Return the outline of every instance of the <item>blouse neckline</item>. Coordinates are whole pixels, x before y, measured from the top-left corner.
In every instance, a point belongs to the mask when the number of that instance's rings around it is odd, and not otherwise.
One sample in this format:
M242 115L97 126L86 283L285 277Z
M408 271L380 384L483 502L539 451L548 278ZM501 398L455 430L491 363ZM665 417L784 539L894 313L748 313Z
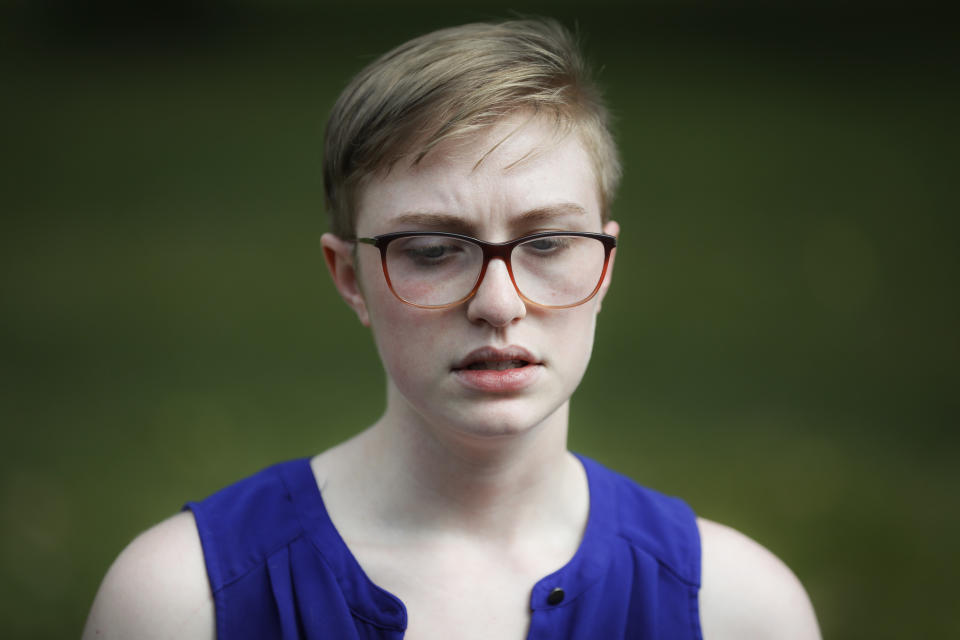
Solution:
M311 467L310 458L303 458L289 466L286 481L306 535L331 569L353 614L379 627L403 631L407 624L406 607L398 597L377 585L369 578L336 528L328 513ZM574 453L584 468L588 483L589 509L587 522L582 539L575 553L565 565L537 581L531 591L530 609L534 611L568 605L599 580L608 565L611 545L604 542L604 538L617 531L617 517L612 487L600 487L604 477L595 468L596 462ZM558 600L555 591L561 589L563 597Z

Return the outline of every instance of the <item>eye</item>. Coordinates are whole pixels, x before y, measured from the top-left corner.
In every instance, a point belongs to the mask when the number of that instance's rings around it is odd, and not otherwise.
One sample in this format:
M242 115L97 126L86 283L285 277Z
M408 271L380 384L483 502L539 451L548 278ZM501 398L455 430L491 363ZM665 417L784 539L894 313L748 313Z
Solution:
M561 251L570 246L570 238L562 236L550 236L532 240L521 245L524 249L534 254L549 254Z
M405 252L409 259L417 264L426 266L437 265L455 258L459 254L463 252L463 248L455 244L451 244L439 242L417 246L409 247Z
M434 267L448 264L461 258L466 250L463 243L455 239L431 236L415 236L398 241L390 246L389 256L391 261L400 260L409 265L417 267Z
M408 254L412 257L427 259L437 259L442 257L451 248L438 244L430 246L425 246L408 249Z

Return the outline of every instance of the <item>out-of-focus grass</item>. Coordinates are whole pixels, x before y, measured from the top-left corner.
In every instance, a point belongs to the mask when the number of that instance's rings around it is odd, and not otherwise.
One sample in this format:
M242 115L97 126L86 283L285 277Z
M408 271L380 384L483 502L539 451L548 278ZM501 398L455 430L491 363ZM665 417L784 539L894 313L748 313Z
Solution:
M623 227L613 291L604 304L592 368L573 402L572 446L656 488L683 496L702 514L747 531L785 559L808 586L827 638L956 636L950 577L960 564L954 547L960 528L952 503L960 484L955 467L957 402L956 201L947 146L957 138L948 124L959 100L944 79L950 61L924 42L852 35L821 42L817 33L760 29L715 33L701 23L638 24L635 34L611 6L580 19L617 117L627 176L614 212ZM249 35L240 21L215 37L118 48L53 33L42 47L24 36L1 66L15 99L4 104L3 210L0 420L6 463L0 474L1 624L9 638L76 636L102 574L131 536L192 500L277 460L320 451L374 420L382 404L382 376L372 343L327 282L317 239L324 228L319 167L323 119L344 81L373 55L423 29L478 15L413 14L352 39L341 35L360 19L344 12L281 32L278 22Z

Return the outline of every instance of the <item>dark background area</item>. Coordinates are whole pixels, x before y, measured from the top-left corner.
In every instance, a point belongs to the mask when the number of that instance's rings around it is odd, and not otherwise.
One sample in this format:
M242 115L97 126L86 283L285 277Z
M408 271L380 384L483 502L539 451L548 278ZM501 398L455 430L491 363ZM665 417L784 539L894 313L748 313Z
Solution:
M615 115L627 174L613 213L623 227L613 289L603 306L592 368L572 404L571 446L660 490L685 497L701 515L735 526L772 549L794 569L810 592L826 638L957 637L958 439L957 165L958 55L949 20L930 6L865 3L571 3L338 3L178 2L6 2L1 4L0 235L0 446L6 457L0 472L0 634L12 638L76 638L108 564L136 533L218 488L278 460L317 453L369 424L382 410L382 374L370 338L335 294L322 263L321 139L327 112L349 77L380 53L414 35L460 22L507 17L513 9L578 25Z

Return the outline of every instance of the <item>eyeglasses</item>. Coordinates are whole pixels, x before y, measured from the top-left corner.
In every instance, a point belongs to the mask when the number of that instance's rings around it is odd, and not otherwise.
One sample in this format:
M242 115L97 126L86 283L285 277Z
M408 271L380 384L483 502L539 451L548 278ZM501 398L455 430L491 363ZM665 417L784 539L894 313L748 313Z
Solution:
M441 309L456 306L470 299L478 290L491 259L498 258L504 261L513 284L521 298L528 303L550 309L571 308L587 302L598 292L607 270L611 251L616 245L616 237L600 233L560 231L535 233L502 243L488 243L466 235L442 232L399 232L380 235L370 238L358 238L357 242L373 245L380 250L384 276L393 294L403 302L423 309Z

